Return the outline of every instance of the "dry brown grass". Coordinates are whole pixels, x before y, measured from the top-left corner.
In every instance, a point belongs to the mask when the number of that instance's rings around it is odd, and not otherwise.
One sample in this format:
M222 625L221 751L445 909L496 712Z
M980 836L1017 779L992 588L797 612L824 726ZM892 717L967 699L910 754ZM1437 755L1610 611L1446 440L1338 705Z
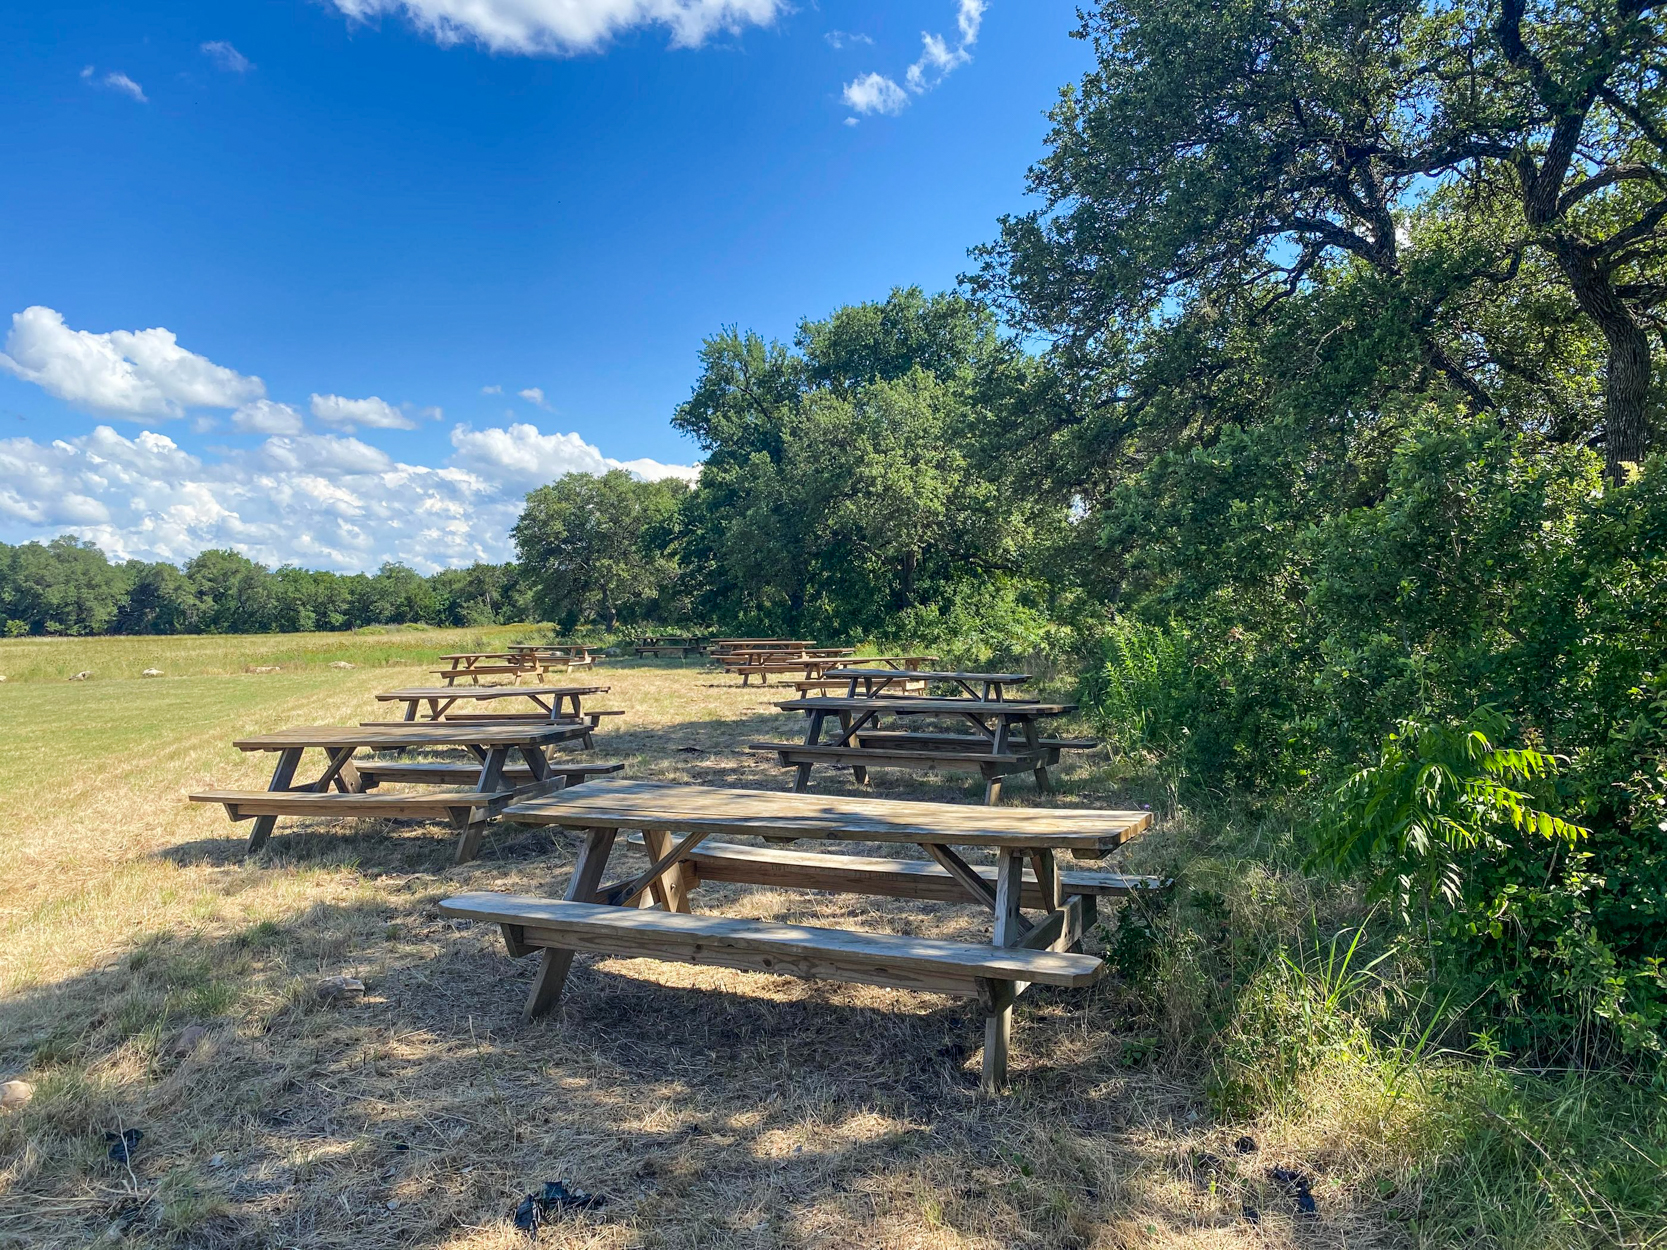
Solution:
M453 869L443 827L286 823L259 860L242 857L243 828L181 797L200 782L263 784L266 761L230 749L233 731L372 716L371 694L411 673L309 671L5 691L13 750L0 768L7 809L0 844L8 888L0 899L0 1077L24 1075L39 1087L27 1110L0 1117L0 1245L389 1246L524 1247L508 1217L519 1197L549 1178L606 1198L605 1206L546 1225L539 1243L565 1247L888 1247L1363 1246L1387 1237L1351 1201L1349 1144L1269 1136L1252 1162L1233 1153L1234 1127L1209 1125L1195 1076L1128 1062L1115 983L1084 993L1032 992L1016 1013L1012 1094L997 1101L977 1096L977 1011L961 999L651 962L581 957L557 1015L528 1027L517 1016L532 968L507 959L496 930L439 918L433 903L458 889L562 890L573 848L545 831L495 828L476 863ZM695 664L612 665L602 705L627 709L597 740L602 757L625 759L629 775L785 790L790 773L740 749L747 740L801 729L771 705L779 690L748 689ZM705 886L699 910L968 938L985 931L972 908ZM1333 1179L1317 1187L1322 1217L1298 1224L1262 1177L1281 1158ZM880 772L873 793L977 802L977 782ZM1067 767L1061 804L1126 803L1091 759ZM310 995L313 979L341 971L366 981L365 1003L328 1009ZM105 1132L145 1131L128 1167L108 1160ZM189 1023L211 1029L196 1051L176 1056L172 1042ZM849 776L818 769L816 787L852 789ZM1029 786L1014 784L1008 802L1037 802ZM73 767L56 771L52 760L73 745Z

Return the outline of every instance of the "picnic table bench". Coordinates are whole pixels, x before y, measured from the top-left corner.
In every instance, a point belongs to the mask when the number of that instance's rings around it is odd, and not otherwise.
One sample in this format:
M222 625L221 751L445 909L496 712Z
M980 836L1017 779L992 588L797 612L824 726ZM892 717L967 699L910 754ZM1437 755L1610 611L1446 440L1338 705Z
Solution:
M523 1010L528 1020L548 1013L560 999L575 952L641 957L976 997L984 1008L983 1090L995 1092L1005 1085L1013 1003L1032 983L1082 987L1105 975L1103 960L1077 951L1095 899L1160 884L1152 879L1060 870L1060 854L1099 859L1149 826L1148 812L991 810L955 805L821 797L635 781L602 781L507 807L506 818L581 834L585 839L563 900L485 892L460 895L441 902L441 913L500 926L512 957L541 952L539 969ZM972 903L993 914L992 942L972 943L692 914L690 894L704 880ZM709 841L715 834L919 845L926 861L788 851ZM621 831L637 831L650 863L608 882L606 869ZM995 864L972 866L955 848L971 846L995 852Z
M222 804L233 822L254 819L247 850L253 854L264 845L281 816L389 817L426 820L446 817L460 830L455 859L460 864L475 857L485 823L515 799L545 794L592 773L552 768L546 749L589 733L583 724L523 724L431 722L383 722L356 726L304 726L235 740L233 745L244 752L272 752L278 756L267 790L209 790L190 793L190 801ZM418 764L389 765L353 759L359 751L398 750L461 746L475 760L411 776ZM296 785L294 778L306 750L323 750L327 761L323 773L313 781ZM367 769L380 782L417 779L433 788L414 793L376 793L363 775ZM510 754L518 754L524 762L526 782L505 777ZM408 775L396 778L392 771L402 767Z
M518 686L461 686L410 688L379 693L374 697L381 702L401 702L405 704L402 720L407 723L430 721L476 721L498 723L583 723L594 733L602 717L624 715L620 710L583 711L581 701L585 696L609 692L609 686L536 686L522 687ZM468 701L477 705L525 698L539 710L530 712L455 712L450 709L459 701ZM594 745L588 732L582 737L587 750Z
M1063 749L1090 749L1098 743L1085 739L1043 738L1038 729L1039 720L1074 712L1075 704L1046 704L1030 701L878 696L825 696L789 700L777 704L782 710L807 712L811 720L803 743L759 742L748 744L749 751L777 753L781 765L797 767L794 791L805 792L814 764L849 765L858 784L865 784L870 766L977 772L986 780L985 803L998 802L1004 776L1030 771L1043 793L1051 788L1046 768L1056 764ZM955 734L880 730L876 725L881 717L930 716L967 722L975 732ZM827 718L837 717L840 732L830 743L820 741Z

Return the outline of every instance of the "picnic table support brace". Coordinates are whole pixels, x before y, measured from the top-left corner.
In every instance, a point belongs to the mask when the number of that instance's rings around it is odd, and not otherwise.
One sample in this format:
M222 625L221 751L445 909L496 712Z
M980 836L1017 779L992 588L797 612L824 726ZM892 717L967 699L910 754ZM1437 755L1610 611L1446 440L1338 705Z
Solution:
M568 901L591 902L602 877L617 834L615 828L589 830L575 866L565 897ZM525 1020L530 1021L549 1012L559 1001L575 952L570 949L546 947L523 1013Z

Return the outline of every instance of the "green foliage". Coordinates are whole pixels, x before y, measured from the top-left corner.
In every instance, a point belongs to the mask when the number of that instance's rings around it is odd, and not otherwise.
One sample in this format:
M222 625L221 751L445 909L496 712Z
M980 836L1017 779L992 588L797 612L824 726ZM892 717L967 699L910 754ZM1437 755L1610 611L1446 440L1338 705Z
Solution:
M956 295L930 297L911 289L894 291L885 302L841 308L825 320L802 322L792 348L729 330L712 337L702 349L702 374L672 423L698 440L706 454L700 482L683 511L680 558L699 586L699 614L744 629L784 630L830 637L897 636L917 629L916 639L942 637L943 621L968 610L954 606L961 584L1001 582L1023 574L1024 554L1063 523L1062 509L1015 497L978 470L965 431L980 420L982 376L1013 357L998 341L988 313ZM1008 644L988 639L967 648L992 652Z
M679 503L688 487L677 478L648 483L620 469L599 475L571 473L530 493L512 533L524 574L536 589L536 604L546 618L570 625L593 613L611 630L621 618L666 617L662 600L670 593L678 569L666 553L674 531Z
M46 544L0 545L0 629L6 636L116 634L259 633L349 629L381 624L419 623L437 625L484 624L524 619L530 609L513 566L477 564L468 568L446 570L425 578L405 566L387 563L374 576L284 567L274 571L230 550L200 552L183 570L167 563L110 562L95 545L64 536Z
M1384 740L1376 761L1352 773L1336 791L1316 847L1315 861L1348 876L1370 869L1380 892L1391 893L1404 916L1415 894L1426 907L1437 892L1451 908L1465 907L1465 864L1474 860L1496 860L1516 853L1521 837L1559 843L1571 851L1588 831L1541 807L1538 800L1512 786L1542 784L1556 774L1556 760L1540 751L1498 745L1511 732L1507 719L1494 708L1481 708L1463 722L1403 719ZM1495 937L1503 931L1500 915L1487 918Z

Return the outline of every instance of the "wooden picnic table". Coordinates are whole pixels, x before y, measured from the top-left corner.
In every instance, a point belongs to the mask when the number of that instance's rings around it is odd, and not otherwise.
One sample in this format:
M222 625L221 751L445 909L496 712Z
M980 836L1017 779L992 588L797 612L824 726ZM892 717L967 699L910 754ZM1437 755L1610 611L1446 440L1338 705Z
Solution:
M485 892L442 901L441 912L501 926L512 956L542 950L540 967L525 1008L528 1019L550 1012L560 997L575 952L637 956L979 997L985 1010L984 1089L994 1092L1005 1083L1013 1001L1031 982L1079 987L1104 975L1103 960L1074 952L1094 916L1094 900L1160 884L1149 879L1094 872L1061 871L1060 854L1099 859L1150 825L1148 812L984 809L956 805L824 797L634 781L603 781L511 805L506 818L583 834L584 842L563 901ZM691 914L690 893L703 880L972 903L993 913L992 943L968 943ZM715 842L712 836L738 834L790 841L799 838L919 845L927 859L899 859L791 851ZM638 831L650 864L604 881L620 831ZM994 865L972 865L955 849L971 846L995 853Z
M893 683L954 684L969 698L984 701L1008 701L1007 687L1029 682L1032 675L1021 673L995 673L929 670L917 668L900 671L885 668L875 669L849 664L830 668L823 673L823 678L831 683L845 682L848 697L856 697L859 693L871 696L897 692L891 689ZM860 682L864 688L860 693L857 687ZM865 662L868 657L858 657Z
M807 712L811 722L801 744L770 742L749 744L748 750L776 753L783 766L796 766L795 792L805 792L814 763L849 765L858 784L865 784L869 767L902 767L978 772L986 781L985 802L993 805L999 798L1004 776L1030 771L1043 793L1051 788L1046 768L1057 763L1061 749L1087 749L1098 744L1091 741L1041 737L1038 722L1075 711L1075 704L1047 704L1029 701L877 695L873 696L824 696L789 700L777 704L782 710ZM943 733L879 729L880 717L928 716L964 722L973 732ZM831 743L820 741L827 718L837 717L840 732Z
M380 702L402 702L405 706L402 721L407 722L434 721L482 721L498 723L584 723L592 731L598 728L600 717L623 714L616 711L584 711L581 702L585 696L609 692L610 687L602 685L582 686L461 686L410 688L379 693L374 697ZM526 699L539 710L531 712L496 711L472 712L455 712L451 710L458 701L467 701L477 706L508 699ZM586 734L584 745L589 749L593 744Z
M233 745L244 752L274 752L278 757L267 791L206 791L190 794L191 801L223 804L232 820L254 819L248 847L250 854L263 847L281 815L320 815L351 817L448 818L461 829L455 861L462 864L475 856L485 822L517 797L531 797L560 788L568 779L551 766L546 750L552 746L586 736L589 726L570 723L382 722L366 725L303 726L235 740ZM363 775L377 767L354 757L361 751L394 751L440 747L463 747L475 760L461 767L472 785L435 787L416 794L377 794ZM295 775L307 750L321 750L327 759L322 774L312 781L296 785ZM505 770L512 752L525 763L525 784L512 784ZM459 766L440 764L438 770L452 770L444 780L454 780ZM407 772L424 765L402 765Z
M650 636L633 646L633 654L639 658L647 656L661 657L668 654L681 658L691 654L703 654L707 646L706 641L698 637L680 635L676 636Z

